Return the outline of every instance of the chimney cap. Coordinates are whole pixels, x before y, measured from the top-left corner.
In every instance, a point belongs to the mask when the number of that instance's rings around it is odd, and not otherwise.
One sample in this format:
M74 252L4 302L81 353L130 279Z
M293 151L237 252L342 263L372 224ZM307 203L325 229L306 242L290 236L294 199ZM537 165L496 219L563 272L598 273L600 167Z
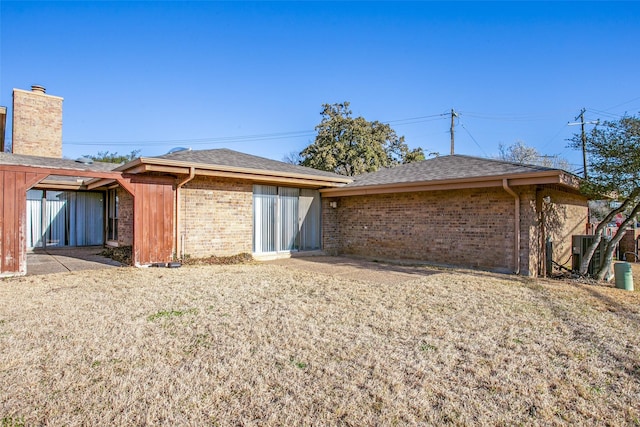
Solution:
M31 88L32 92L46 93L46 90L44 86L38 85L32 85Z

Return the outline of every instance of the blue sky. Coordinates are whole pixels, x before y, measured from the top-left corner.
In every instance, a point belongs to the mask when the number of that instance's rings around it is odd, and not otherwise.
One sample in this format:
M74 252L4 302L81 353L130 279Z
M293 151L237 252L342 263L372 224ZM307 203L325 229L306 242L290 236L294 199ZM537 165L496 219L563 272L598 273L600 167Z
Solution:
M223 147L280 160L291 151L299 151L313 141L322 103L350 102L354 115L390 123L399 135L404 135L409 146L448 155L450 149L449 112L453 107L460 115L456 122L456 153L480 156L496 156L499 143L509 145L520 140L547 155L562 155L580 170L581 154L567 147L566 139L580 128L567 126L584 106L587 120L613 119L640 111L638 72L640 65L640 2L493 2L158 2L28 2L0 1L0 105L11 107L12 88L29 89L32 84L45 85L47 93L64 97L63 155L71 158L106 150L126 153L139 148L144 156L162 155L177 145L199 149Z

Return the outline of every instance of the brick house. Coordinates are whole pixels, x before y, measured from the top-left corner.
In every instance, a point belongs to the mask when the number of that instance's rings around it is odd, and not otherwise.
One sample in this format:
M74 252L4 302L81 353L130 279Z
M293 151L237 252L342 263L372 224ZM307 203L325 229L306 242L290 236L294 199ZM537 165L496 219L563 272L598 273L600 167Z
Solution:
M553 260L563 262L570 255L571 235L584 233L587 213L586 199L577 192L577 178L559 170L513 164L464 156L446 156L351 178L224 149L191 151L186 150L155 157L142 157L124 165L61 159L62 98L48 96L42 87L34 87L31 92L14 90L14 131L22 129L22 136L13 134L13 153L0 153L0 276L26 274L26 253L29 247L105 245L132 246L135 266L187 257L222 256L248 252L260 259L312 251L394 259L407 259L533 275L544 273L546 241L553 240ZM36 126L39 131L28 131L29 126Z
M569 266L571 258L571 234L584 234L587 222L587 199L578 192L578 178L561 170L458 155L439 157L358 176L346 186L322 189L324 226L323 249L329 253L396 259L408 259L536 276L546 272L546 242L553 242L551 260Z

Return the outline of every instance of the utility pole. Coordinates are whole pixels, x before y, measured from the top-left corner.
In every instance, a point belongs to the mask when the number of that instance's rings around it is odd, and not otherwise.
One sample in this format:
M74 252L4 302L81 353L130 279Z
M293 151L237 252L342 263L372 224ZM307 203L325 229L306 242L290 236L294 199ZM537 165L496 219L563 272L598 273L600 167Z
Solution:
M599 120L595 121L585 122L584 117L584 113L586 112L586 108L582 108L579 114L575 117L574 121L580 119L580 122L574 123L568 123L569 126L581 124L581 140L582 144L583 164L583 168L584 180L588 179L587 170L586 145L586 141L585 124L595 124L595 125L599 124Z
M450 154L454 156L454 118L459 116L458 115L452 107L451 112L451 123L450 127L451 147Z
M574 120L580 118L581 128L581 138L582 146L583 162L584 178L586 181L588 177L587 173L586 150L586 140L585 127L584 114L586 110L585 108L582 108L580 113Z

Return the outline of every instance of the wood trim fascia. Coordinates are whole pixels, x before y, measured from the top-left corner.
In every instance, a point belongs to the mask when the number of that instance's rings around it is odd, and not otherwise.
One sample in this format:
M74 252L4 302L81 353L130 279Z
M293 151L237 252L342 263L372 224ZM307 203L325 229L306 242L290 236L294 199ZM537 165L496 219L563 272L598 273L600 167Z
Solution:
M276 176L268 176L253 174L231 172L215 171L197 169L196 175L218 177L243 179L257 182L279 184L292 184L318 188L319 187L336 186L336 184L312 179L292 178Z
M348 177L326 177L318 175L312 175L297 173L276 171L217 165L209 165L200 163L141 157L126 165L117 168L115 170L130 173L139 173L145 171L150 171L181 174L188 175L190 167L196 167L196 175L204 175L205 171L217 173L234 173L233 177L250 176L254 179L259 176L265 177L273 182L277 182L284 178L287 179L300 179L310 182L316 182L324 186L330 185L333 186L346 184L354 180ZM223 176L221 175L206 174L209 176Z
M113 179L99 179L97 180L91 180L93 181L87 183L86 186L88 190L93 190L93 189L113 184L117 180Z
M45 182L40 182L30 187L34 189L53 190L64 190L79 191L89 189L85 185L81 184L67 183L60 181L43 181Z
M0 170L34 173L50 175L69 176L87 178L110 178L114 179L121 176L121 172L107 171L79 170L73 169L62 169L38 166L14 165L8 165L0 164Z
M508 179L511 186L517 186L543 184L562 184L561 172L557 171L552 171L535 174L524 174L508 176L482 177L469 179L449 180L419 182L407 183L399 183L354 187L325 188L320 190L321 194L325 197L338 197L347 196L413 192L454 190L480 188L503 187L503 179Z

